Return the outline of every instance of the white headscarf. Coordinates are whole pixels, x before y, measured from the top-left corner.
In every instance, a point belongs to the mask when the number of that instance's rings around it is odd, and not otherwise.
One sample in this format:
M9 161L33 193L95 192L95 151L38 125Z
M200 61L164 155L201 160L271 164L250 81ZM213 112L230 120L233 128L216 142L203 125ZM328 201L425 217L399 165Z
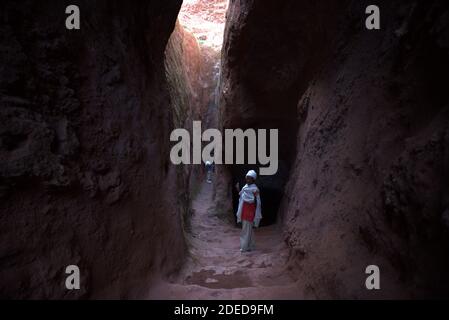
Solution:
M253 170L249 170L247 174L246 173L246 177L252 177L254 180L257 179L257 173Z
M258 228L261 218L262 220L261 209L261 204L260 193L258 187L254 184L249 184L251 185L246 184L240 192L240 196L238 210L236 214L238 222L241 222L241 216L242 212L243 202L254 203L256 200L256 211L254 221L254 226ZM252 177L255 180L257 177L257 173L253 170L249 170L246 176Z

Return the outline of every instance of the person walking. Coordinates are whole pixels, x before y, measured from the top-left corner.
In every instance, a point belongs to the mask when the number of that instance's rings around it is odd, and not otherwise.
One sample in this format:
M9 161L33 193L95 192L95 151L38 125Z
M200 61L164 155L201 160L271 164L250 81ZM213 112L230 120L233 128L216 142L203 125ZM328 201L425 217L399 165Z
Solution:
M213 166L211 162L210 161L206 161L205 164L206 169L207 173L207 183L212 183L212 179L211 181L212 176Z

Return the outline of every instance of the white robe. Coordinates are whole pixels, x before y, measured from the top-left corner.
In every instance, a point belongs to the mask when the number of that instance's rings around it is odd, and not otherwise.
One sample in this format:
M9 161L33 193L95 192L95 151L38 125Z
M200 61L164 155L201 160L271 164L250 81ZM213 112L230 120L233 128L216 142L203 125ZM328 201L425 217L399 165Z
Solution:
M242 231L240 237L240 247L242 252L250 251L255 249L255 242L253 232L253 223L249 222L250 221L243 220L242 223Z
M238 210L236 214L237 218L237 222L241 222L241 216L242 212L243 202L254 203L255 200L257 200L255 216L254 221L254 226L258 228L261 218L262 220L261 209L261 203L260 194L259 190L255 184L251 184L251 185L246 184L239 193L240 195ZM257 193L257 197L253 194Z

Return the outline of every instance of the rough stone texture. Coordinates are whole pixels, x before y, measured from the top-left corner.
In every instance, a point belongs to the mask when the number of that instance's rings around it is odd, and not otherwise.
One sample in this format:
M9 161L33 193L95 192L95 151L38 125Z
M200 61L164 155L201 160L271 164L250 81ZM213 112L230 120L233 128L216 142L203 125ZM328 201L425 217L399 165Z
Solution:
M170 85L170 90L175 116L175 127L184 128L192 132L193 121L201 121L202 129L217 128L218 115L217 104L220 58L220 51L197 40L196 35L178 21L167 45L165 62L167 75ZM184 185L188 186L188 195L181 191L182 196L186 196L191 199L197 195L200 189L200 183L207 176L203 165L192 165L190 166L182 166L178 167L179 176L185 181ZM186 210L186 216L183 224L189 229L189 222L190 210ZM187 13L194 15L200 14L196 11ZM186 12L179 14L186 19ZM209 6L212 5L202 2L201 5Z
M271 1L230 1L229 5L222 57L222 69L220 109L220 124L225 128L250 128L279 129L279 172L273 177L261 177L258 182L261 189L261 194L265 199L265 218L263 224L275 222L276 210L282 197L282 192L295 152L293 138L296 134L298 123L296 115L296 108L299 97L318 66L329 56L334 42L334 36L343 18L344 6L342 1ZM244 173L255 166L231 166L232 182L226 185L233 185L237 182L243 183ZM238 202L234 193L234 210ZM224 176L220 181L227 181ZM232 193L229 189L225 193Z
M204 109L202 102L202 62L201 51L197 41L193 35L187 31L177 22L174 31L169 40L166 51L165 63L168 81L170 82L170 87L172 100L175 113L175 125L179 127L192 127L192 120L196 119L201 120L201 116Z
M189 32L177 21L175 28L169 40L165 53L165 66L174 115L174 125L178 128L184 128L192 132L192 127L193 121L202 121L207 110L208 96L205 89L205 83L209 84L203 58L203 53L195 37ZM177 185L184 186L177 191L177 197L183 199L182 203L191 203L190 199L195 196L198 190L200 180L203 177L202 166L198 165L191 166L187 165L177 167L177 179L183 181ZM190 206L184 211L183 220L183 225L185 230L189 229L192 210Z
M280 156L289 174L278 179L287 182L279 213L281 217L286 241L291 248L289 268L297 271L298 297L313 298L420 298L448 296L448 227L449 113L447 84L449 79L449 52L448 5L443 1L415 1L407 3L380 1L382 31L365 30L365 9L370 3L366 1L231 1L225 33L221 106L221 118L224 127L274 127L280 129ZM381 291L365 290L365 268L372 264L379 265L381 272ZM224 172L222 192L229 192L230 181L242 170L230 168Z
M81 10L81 31L65 30L65 11L68 1L3 1L0 17L0 297L8 298L127 298L144 296L149 288L151 275L172 273L180 266L186 251L179 218L186 205L173 198L179 186L175 168L169 164L169 134L173 126L169 97L164 72L164 49L173 27L182 1L135 1L130 5L122 1L76 1ZM65 266L77 264L81 270L81 291L65 290Z

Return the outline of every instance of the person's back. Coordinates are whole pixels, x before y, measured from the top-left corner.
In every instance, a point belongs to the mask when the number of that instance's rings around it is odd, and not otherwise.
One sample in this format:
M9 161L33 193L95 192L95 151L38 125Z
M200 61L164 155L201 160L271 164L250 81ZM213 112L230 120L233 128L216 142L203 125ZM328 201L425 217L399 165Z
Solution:
M212 171L213 167L211 162L210 161L206 161L205 166L207 174L207 182L209 183L213 182L211 180Z

